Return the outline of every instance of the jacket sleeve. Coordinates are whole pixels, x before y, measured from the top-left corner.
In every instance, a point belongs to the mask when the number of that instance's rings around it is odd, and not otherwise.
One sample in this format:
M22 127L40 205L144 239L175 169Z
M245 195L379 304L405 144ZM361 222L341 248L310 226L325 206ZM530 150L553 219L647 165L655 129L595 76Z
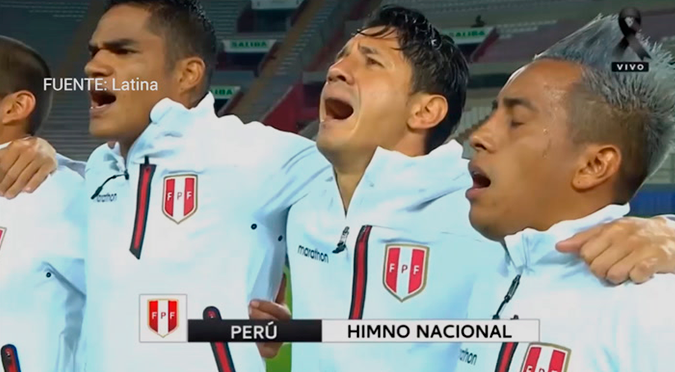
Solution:
M307 194L310 185L320 176L330 172L330 164L318 150L314 142L299 135L280 131L263 125L259 123L252 123L247 125L258 126L259 137L266 145L264 150L266 161L264 165L266 176L262 178L263 182L262 195L267 209L283 210L288 208Z
M75 288L83 294L85 293L84 274L84 262L86 239L86 204L87 200L84 190L84 181L78 171L60 168L53 177L56 187L52 190L54 203L47 208L48 214L44 216L51 219L51 223L44 223L40 230L43 248L49 264L53 267L60 277L68 282Z
M669 274L657 275L653 280L641 285L631 285L631 289L624 298L625 308L615 310L624 314L623 319L619 319L618 330L618 342L615 371L663 372L675 370L675 278Z

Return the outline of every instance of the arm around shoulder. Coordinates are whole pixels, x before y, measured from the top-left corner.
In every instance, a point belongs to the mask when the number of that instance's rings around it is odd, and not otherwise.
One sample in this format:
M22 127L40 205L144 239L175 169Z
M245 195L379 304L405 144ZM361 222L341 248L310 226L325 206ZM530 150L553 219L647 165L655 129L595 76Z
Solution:
M625 309L616 309L624 314L619 320L621 324L617 324L617 329L621 330L617 338L620 343L617 348L618 371L660 372L673 370L675 366L675 278L671 275L658 274L652 281L639 285L627 284L631 287L624 299Z
M315 142L296 134L280 131L259 123L250 123L258 127L261 142L268 145L261 146L261 150L265 155L267 172L271 178L267 183L271 189L269 193L270 202L282 208L289 207L306 194L310 185L320 176L327 173L331 168L330 164L317 148Z

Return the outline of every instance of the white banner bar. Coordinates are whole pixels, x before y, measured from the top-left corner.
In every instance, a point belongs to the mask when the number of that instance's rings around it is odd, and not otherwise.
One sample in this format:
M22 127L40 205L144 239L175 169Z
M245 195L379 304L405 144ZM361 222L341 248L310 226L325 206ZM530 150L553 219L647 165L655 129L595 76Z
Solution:
M376 320L322 320L322 342L330 343L413 342L441 342L445 343L462 342L540 342L539 320L519 320Z

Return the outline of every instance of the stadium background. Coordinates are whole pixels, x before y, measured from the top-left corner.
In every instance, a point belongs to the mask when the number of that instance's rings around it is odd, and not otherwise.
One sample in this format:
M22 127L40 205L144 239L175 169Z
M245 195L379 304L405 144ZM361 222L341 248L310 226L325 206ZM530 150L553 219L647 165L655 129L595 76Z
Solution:
M471 78L467 104L460 126L453 137L463 142L475 126L489 115L491 102L510 74L537 53L590 20L599 13L616 13L625 6L637 6L642 12L643 32L653 40L659 40L675 54L675 0L364 0L201 0L216 29L220 50L217 69L211 90L217 98L215 108L220 115L236 114L246 121L258 120L282 130L299 133L312 139L316 134L319 96L328 67L334 56L370 11L383 4L398 4L418 9L425 13L440 30L453 36L470 62ZM83 68L88 58L87 42L106 3L100 0L0 0L0 34L18 39L37 49L46 58L56 77L84 77ZM50 141L62 155L86 161L88 154L100 143L88 136L89 97L85 92L62 91L56 93L51 116L40 135ZM675 212L675 156L671 155L661 169L651 177L631 204L633 215L650 215ZM270 362L270 372L289 371L289 346L284 346L281 355ZM465 144L467 156L471 152Z

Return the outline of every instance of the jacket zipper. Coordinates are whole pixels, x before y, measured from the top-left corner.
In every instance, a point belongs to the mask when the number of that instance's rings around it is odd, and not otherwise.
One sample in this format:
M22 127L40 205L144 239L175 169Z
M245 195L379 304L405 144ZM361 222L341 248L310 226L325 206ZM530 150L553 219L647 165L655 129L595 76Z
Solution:
M17 350L15 346L11 344L8 344L1 347L0 352L2 360L2 364L4 372L21 372L18 356Z
M140 165L139 183L138 183L136 208L130 251L137 259L140 259L142 251L147 225L150 198L151 194L151 185L153 176L157 165L149 163L149 159L146 155L144 164Z
M224 342L213 342L211 345L217 367L218 372L235 372L234 364L228 344ZM203 312L203 319L208 319L221 320L221 315L218 308L209 305Z
M369 225L361 226L356 242L354 257L352 293L352 298L350 308L349 319L362 319L365 305L367 284L368 248L368 241L373 227Z
M508 372L509 370L518 345L518 342L507 342L502 344L497 360L495 368L495 372ZM495 320L500 319L500 315L503 309L513 298L520 284L521 274L517 274L512 281L506 294L492 318ZM514 315L513 319L519 319L518 315Z

